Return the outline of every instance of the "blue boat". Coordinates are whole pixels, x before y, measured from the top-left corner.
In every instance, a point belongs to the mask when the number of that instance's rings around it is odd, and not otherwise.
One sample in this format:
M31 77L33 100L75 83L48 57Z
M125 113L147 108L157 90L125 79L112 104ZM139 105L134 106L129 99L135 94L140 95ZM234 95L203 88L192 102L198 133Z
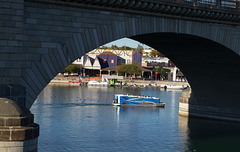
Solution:
M160 99L155 97L143 96L128 95L120 94L115 94L115 99L113 101L113 105L116 106L142 106L146 107L144 106L151 107L164 107L165 105L165 103L160 102Z

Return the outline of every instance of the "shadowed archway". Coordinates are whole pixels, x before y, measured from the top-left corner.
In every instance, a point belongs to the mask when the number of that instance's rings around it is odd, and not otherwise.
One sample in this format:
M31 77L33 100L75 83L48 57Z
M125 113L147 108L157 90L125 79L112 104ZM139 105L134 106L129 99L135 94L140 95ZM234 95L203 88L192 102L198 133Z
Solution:
M234 115L237 118L239 118L237 113L240 109L240 95L235 87L240 84L240 78L239 80L240 70L240 56L231 50L220 44L210 40L196 36L184 34L168 33L155 33L151 34L147 34L130 37L133 39L139 41L148 45L160 51L172 60L181 70L187 78L192 88L192 90L195 100L189 103L189 114L199 113L203 116L211 113L213 115L217 116L230 117Z

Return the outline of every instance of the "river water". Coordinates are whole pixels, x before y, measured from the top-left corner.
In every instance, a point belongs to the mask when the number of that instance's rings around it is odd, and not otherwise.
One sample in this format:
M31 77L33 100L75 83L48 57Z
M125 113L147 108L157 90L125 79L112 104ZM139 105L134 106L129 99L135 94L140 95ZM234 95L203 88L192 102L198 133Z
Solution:
M153 151L170 152L199 151L239 151L240 129L240 124L234 123L197 119L182 117L178 115L178 99L182 91L174 90L161 90L157 88L125 88L82 86L73 86L54 84L50 84L43 90L35 102L31 109L32 112L35 116L35 122L40 125L40 133L38 147L39 152L74 152L87 151L100 152L104 151L139 152ZM128 93L138 95L144 95L160 97L161 101L167 103L165 108L124 107L115 107L111 105L115 93Z

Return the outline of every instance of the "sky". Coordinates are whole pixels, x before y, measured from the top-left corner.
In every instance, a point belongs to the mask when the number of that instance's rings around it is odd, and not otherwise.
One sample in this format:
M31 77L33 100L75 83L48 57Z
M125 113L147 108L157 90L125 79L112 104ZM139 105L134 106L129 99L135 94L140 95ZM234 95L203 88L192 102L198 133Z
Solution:
M123 38L118 40L102 45L104 46L111 47L113 45L117 45L118 47L125 46L125 45L133 48L137 48L139 44L145 48L150 48L150 47L137 41L127 38Z

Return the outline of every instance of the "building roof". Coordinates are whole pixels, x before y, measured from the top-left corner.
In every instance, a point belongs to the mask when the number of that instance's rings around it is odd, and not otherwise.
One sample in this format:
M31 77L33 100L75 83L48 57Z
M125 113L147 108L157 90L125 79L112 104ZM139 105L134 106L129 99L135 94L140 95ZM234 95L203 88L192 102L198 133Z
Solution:
M103 68L102 71L110 71L108 70L112 71L116 71L117 69L117 67L105 67L107 68Z
M111 52L107 51L105 52L104 52L98 55L117 55Z
M93 65L94 59L88 56L87 55L86 61L85 59L84 66L86 64L87 60L90 60L91 65Z
M141 67L141 70L145 72L150 72L153 71L142 67Z
M108 67L108 65L107 61L105 61L102 59L98 57L96 57L98 60L100 64L101 68L102 69Z
M132 53L132 55L136 54L138 52L141 54L143 53L140 51L138 51L136 50L135 52L135 49Z

